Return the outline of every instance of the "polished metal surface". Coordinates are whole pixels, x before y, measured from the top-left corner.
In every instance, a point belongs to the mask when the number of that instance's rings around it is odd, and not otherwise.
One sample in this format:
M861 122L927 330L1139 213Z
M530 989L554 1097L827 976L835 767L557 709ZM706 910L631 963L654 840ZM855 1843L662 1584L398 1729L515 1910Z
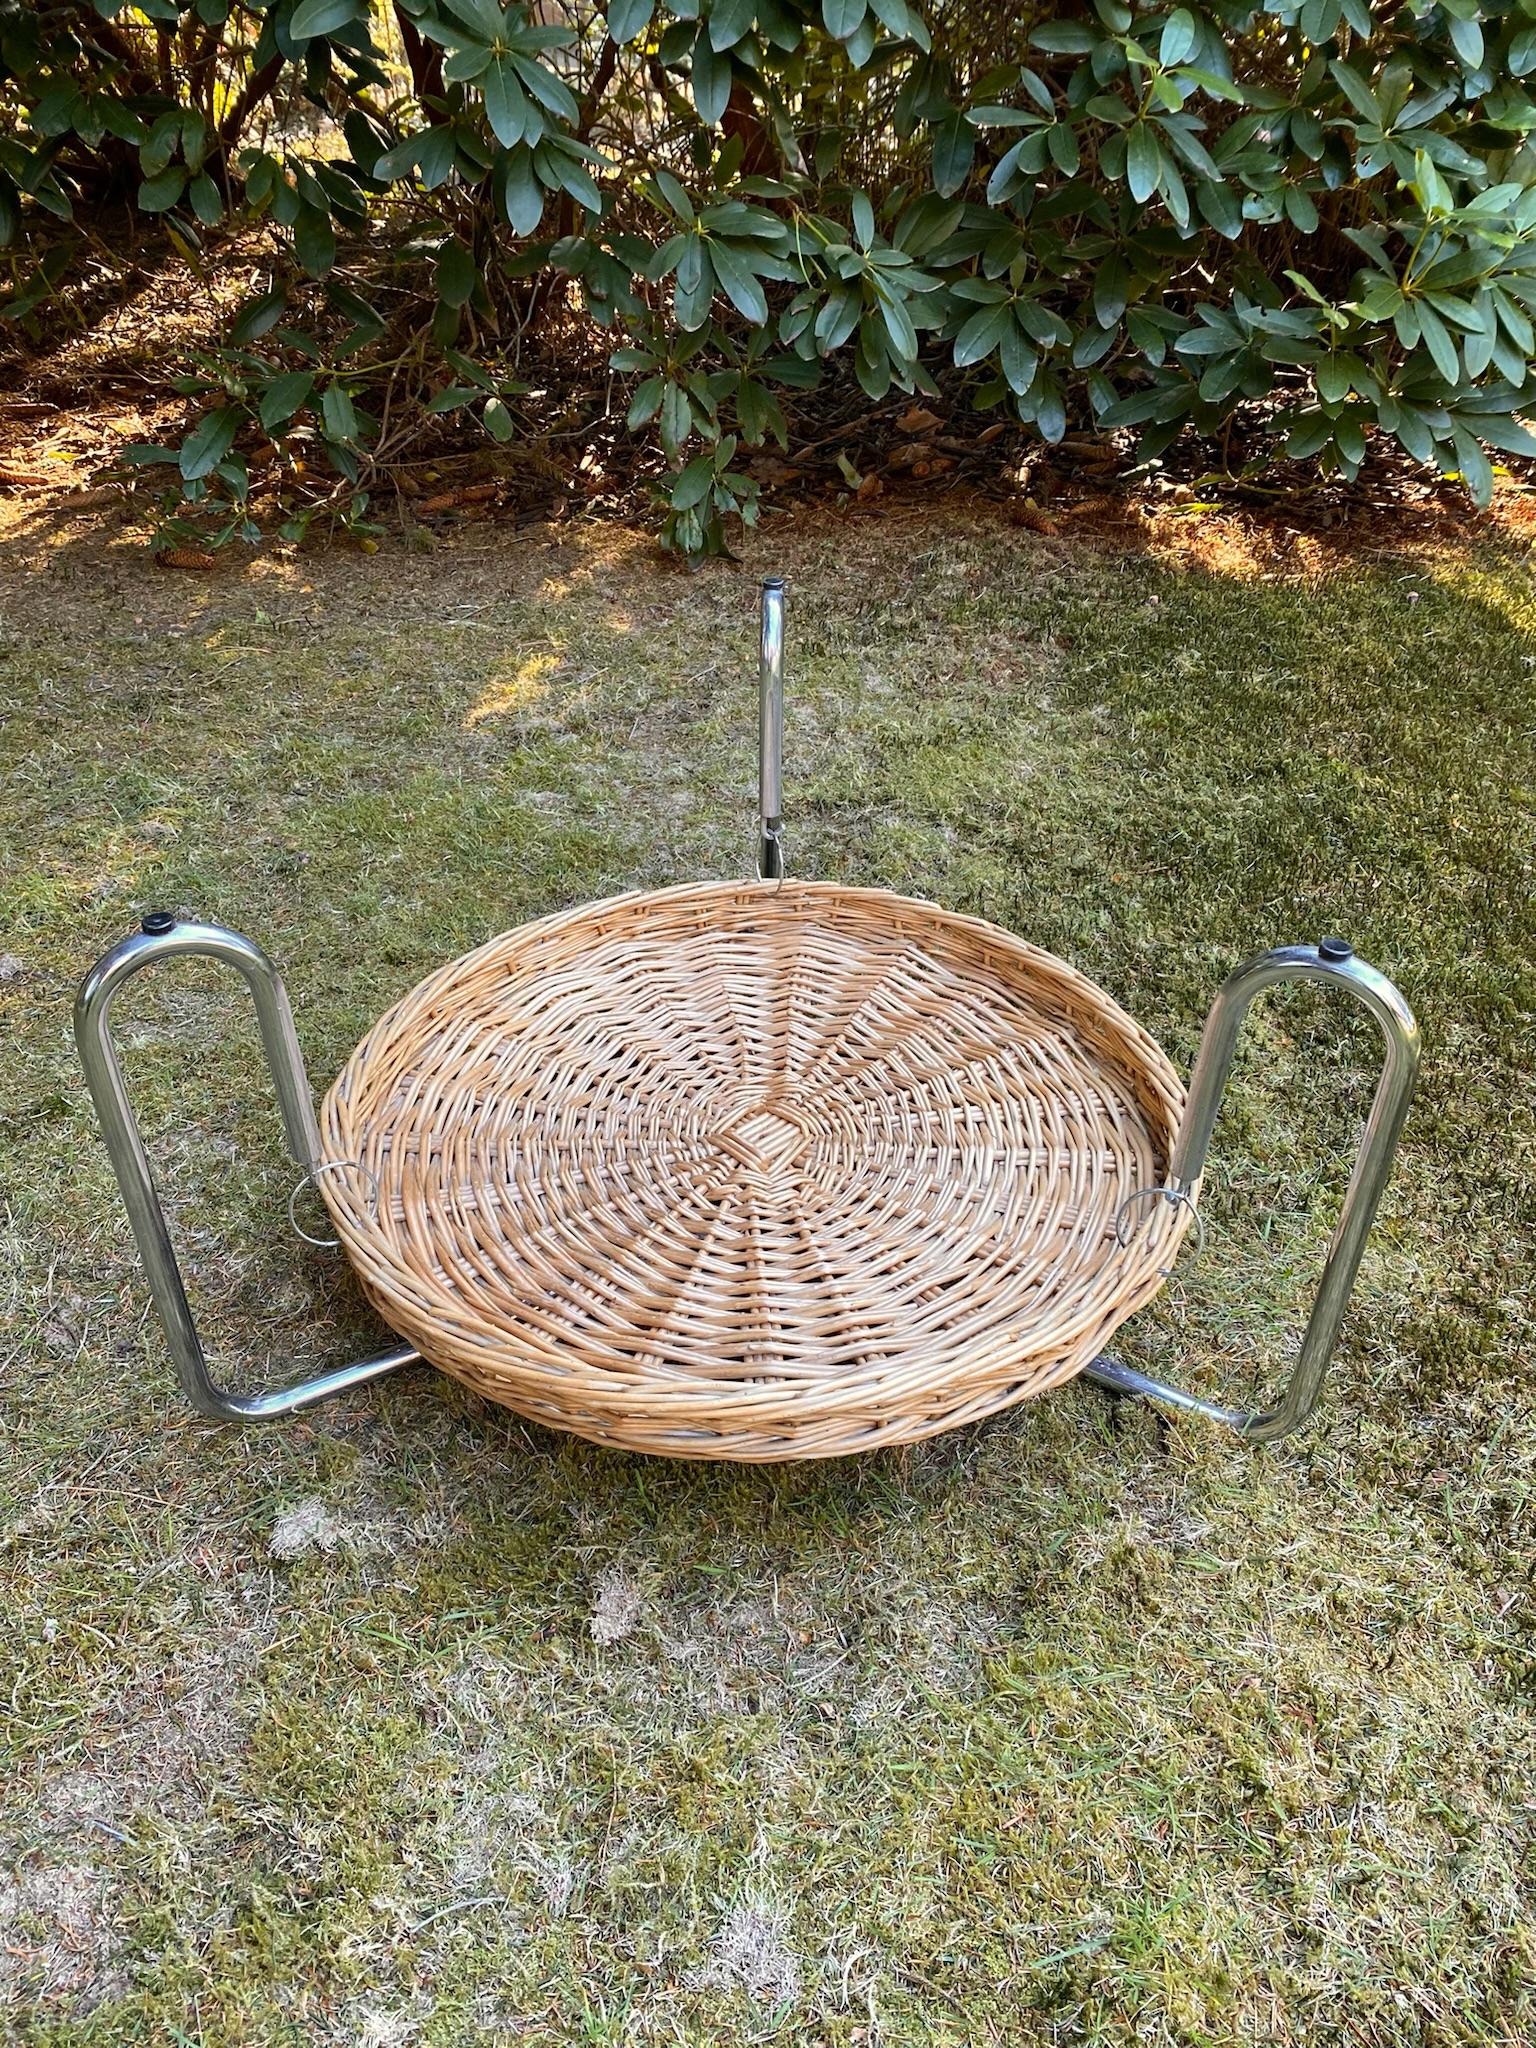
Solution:
M766 578L762 586L759 688L759 825L757 867L760 878L782 880L784 873L782 817L782 770L784 715L784 586L781 578Z
M1346 991L1374 1016L1383 1036L1383 1067L1292 1374L1280 1399L1271 1407L1250 1410L1227 1408L1140 1373L1106 1356L1085 1368L1090 1379L1114 1391L1166 1401L1224 1423L1258 1442L1283 1437L1298 1428L1314 1410L1338 1338L1368 1236L1393 1164L1417 1074L1421 1037L1412 1011L1392 983L1339 940L1325 940L1318 946L1291 946L1254 957L1235 970L1218 993L1204 1031L1175 1148L1168 1187L1178 1193L1196 1195L1245 1016L1258 994L1281 982L1311 979Z
M162 914L145 919L145 928L108 952L84 978L75 1002L74 1030L81 1061L135 1238L183 1389L197 1412L216 1419L257 1421L287 1415L414 1362L419 1355L407 1345L277 1390L251 1395L229 1394L212 1381L111 1034L111 1011L117 994L132 977L150 964L172 958L209 957L238 970L254 1000L264 1049L277 1093L289 1150L308 1176L322 1170L321 1147L312 1099L286 993L274 966L258 945L227 928L174 920Z

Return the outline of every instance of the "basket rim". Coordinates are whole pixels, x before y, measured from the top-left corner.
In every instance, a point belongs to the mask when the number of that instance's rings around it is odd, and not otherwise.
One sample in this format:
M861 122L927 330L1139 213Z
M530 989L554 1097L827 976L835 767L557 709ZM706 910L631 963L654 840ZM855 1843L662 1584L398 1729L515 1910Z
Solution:
M1165 1158L1170 1152L1185 1089L1158 1042L1117 1001L1072 963L979 916L886 888L824 880L697 880L585 900L504 930L435 969L388 1006L351 1052L325 1095L320 1118L328 1155L339 1155L350 1090L369 1062L386 1054L404 1017L415 1018L459 982L505 954L593 923L718 900L740 916L758 907L784 914L839 906L861 913L877 928L884 907L952 932L1067 991L1104 1030L1111 1058L1136 1085L1137 1104L1153 1103L1160 1112L1160 1130L1148 1114L1147 1127ZM707 1441L738 1427L760 1431L783 1411L791 1389L781 1376L758 1382L707 1378L627 1356L615 1345L607 1378L573 1354L570 1337L531 1318L516 1329L517 1375L525 1412L580 1430L580 1423L553 1412L575 1404L594 1417L632 1415L639 1399L649 1420ZM418 1279L374 1222L350 1175L323 1174L318 1186L344 1248L380 1314L432 1357L430 1323L468 1360L481 1359L488 1376L507 1369L509 1333L479 1324L462 1303L428 1302ZM1065 1350L1088 1344L1087 1352L1042 1382L1051 1386L1073 1375L1103 1336L1107 1311L1121 1322L1158 1293L1191 1218L1188 1204L1159 1208L1121 1255L1112 1289L1095 1279L1070 1311L1051 1318L1051 1338ZM954 1366L999 1368L1031 1335L1023 1315L963 1341L950 1339ZM870 1383L867 1366L795 1383L792 1396L797 1420L833 1420L842 1411L849 1382ZM896 1409L936 1381L935 1361L925 1352L902 1363L889 1362L876 1377L881 1399ZM476 1385L476 1374L444 1360L441 1368ZM527 968L530 986L539 974L536 962Z

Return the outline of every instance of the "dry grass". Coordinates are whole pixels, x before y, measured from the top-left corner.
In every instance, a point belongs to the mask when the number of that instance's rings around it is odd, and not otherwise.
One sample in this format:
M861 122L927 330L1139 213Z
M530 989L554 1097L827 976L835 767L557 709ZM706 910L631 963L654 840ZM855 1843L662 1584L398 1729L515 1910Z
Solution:
M425 561L398 551L177 579L108 540L16 548L4 579L6 921L0 929L7 1343L0 1425L0 2028L21 2043L401 2043L1274 2044L1512 2048L1536 2031L1531 1689L1533 990L1533 574L1519 548L1243 562L1171 525L1141 553L904 514L869 523L801 523L755 544L793 582L790 807L799 870L922 893L999 920L1082 964L1187 1062L1214 981L1246 950L1339 927L1399 977L1426 1021L1426 1086L1326 1412L1307 1437L1261 1452L1074 1387L999 1422L903 1454L783 1471L644 1463L541 1433L420 1372L264 1434L201 1426L176 1400L66 1037L70 987L89 958L153 904L243 924L284 962L318 1082L390 997L490 931L588 895L739 870L751 853L752 588L728 569L684 580L618 530L496 534ZM345 1277L285 1239L283 1163L246 1016L219 980L193 973L134 997L122 1030L196 1292L221 1357L280 1375L356 1349L374 1334ZM1218 1142L1208 1260L1130 1332L1129 1356L1238 1391L1284 1355L1370 1082L1371 1044L1323 1001L1298 995L1265 1011Z

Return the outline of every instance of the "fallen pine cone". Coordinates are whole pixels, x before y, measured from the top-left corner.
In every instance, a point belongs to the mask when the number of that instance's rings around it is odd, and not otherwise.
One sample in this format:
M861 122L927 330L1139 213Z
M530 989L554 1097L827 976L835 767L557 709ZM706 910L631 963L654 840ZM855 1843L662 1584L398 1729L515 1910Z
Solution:
M461 506L484 502L495 496L498 486L493 483L465 487L440 493L422 500L417 508L420 513L427 514L449 511Z
M161 566L194 570L210 570L216 565L216 558L212 553L192 548L181 547L161 551L155 558Z
M1046 536L1055 535L1059 529L1059 522L1030 501L1022 503L1015 502L1009 506L1009 516L1011 523Z

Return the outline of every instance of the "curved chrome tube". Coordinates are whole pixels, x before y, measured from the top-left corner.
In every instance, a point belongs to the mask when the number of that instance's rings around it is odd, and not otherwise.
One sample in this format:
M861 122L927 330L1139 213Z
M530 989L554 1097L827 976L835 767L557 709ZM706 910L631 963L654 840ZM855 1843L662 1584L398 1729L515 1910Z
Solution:
M1167 1192L1171 1200L1197 1192L1244 1020L1255 997L1278 982L1306 979L1345 989L1376 1017L1384 1042L1383 1068L1324 1264L1297 1361L1282 1397L1271 1407L1253 1410L1225 1408L1103 1356L1086 1367L1088 1377L1116 1392L1140 1394L1202 1414L1260 1442L1285 1436L1303 1424L1315 1407L1354 1286L1362 1256L1394 1160L1416 1080L1421 1036L1411 1009L1394 985L1341 940L1327 939L1320 944L1286 947L1249 959L1228 978L1216 997L1202 1038L1175 1147Z
M781 578L766 578L762 585L759 684L759 821L757 869L762 880L782 880L784 873L782 834L782 764L784 717L784 585Z
M419 1355L408 1345L285 1388L253 1395L232 1395L218 1387L211 1377L110 1031L111 1006L122 987L146 965L171 957L211 957L240 972L254 1001L266 1058L277 1092L289 1151L306 1173L321 1164L321 1144L309 1086L286 992L275 967L258 945L229 929L151 914L140 930L98 960L81 984L73 1011L75 1036L85 1076L182 1387L196 1412L218 1420L264 1420L285 1416L412 1363Z

